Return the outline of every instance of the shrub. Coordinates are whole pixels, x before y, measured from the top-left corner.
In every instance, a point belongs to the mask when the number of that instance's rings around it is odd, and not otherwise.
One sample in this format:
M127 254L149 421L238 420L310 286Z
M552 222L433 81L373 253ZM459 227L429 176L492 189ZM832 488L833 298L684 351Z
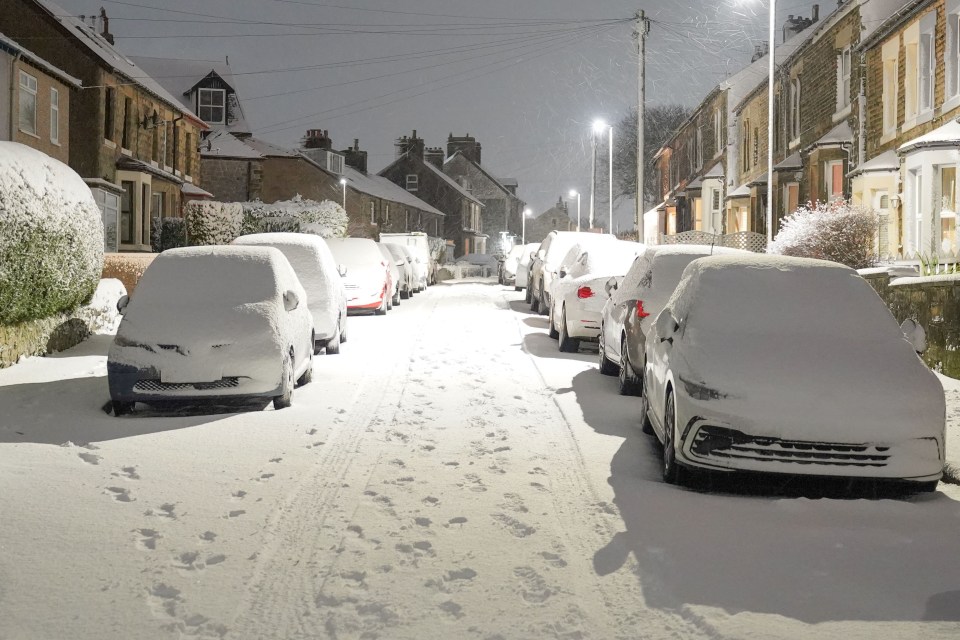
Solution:
M8 325L46 317L75 308L91 298L99 281L103 262L104 235L101 214L89 188L75 172L66 165L42 153L19 143L0 142L0 324Z
M284 231L314 233L325 238L344 237L347 230L347 215L344 209L337 203L327 200L319 202L297 196L287 201L280 201L268 204L258 201L241 203L243 210L242 234Z
M186 246L186 233L185 220L181 218L165 218L153 217L151 227L151 245L152 249L155 253L159 253L168 249Z
M240 235L243 219L243 212L239 203L225 203L210 201L190 201L185 207L186 240L188 244L193 246L204 245L216 245L227 244Z
M768 253L828 260L844 264L856 269L871 267L876 264L877 258L873 251L873 241L878 228L878 218L872 209L843 200L838 200L828 203L806 204L784 219L779 233L768 249Z

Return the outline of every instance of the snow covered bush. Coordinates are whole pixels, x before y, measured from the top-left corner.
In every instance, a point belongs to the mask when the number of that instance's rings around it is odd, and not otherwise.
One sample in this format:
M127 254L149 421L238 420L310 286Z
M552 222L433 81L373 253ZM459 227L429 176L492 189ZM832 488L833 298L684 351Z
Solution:
M269 204L258 201L240 203L243 208L242 235L266 232L300 232L313 233L325 238L342 237L346 235L348 218L344 209L337 203L327 200L321 202L305 199L298 195L291 200L274 202Z
M768 248L768 253L828 260L844 264L857 269L875 266L877 259L873 252L873 241L878 228L878 218L872 209L843 200L836 200L829 203L819 202L802 206L782 221L781 230Z
M153 217L151 225L151 247L154 252L158 253L171 248L186 246L186 230L184 218L165 218Z
M77 307L90 299L100 279L104 252L103 224L100 211L89 188L77 174L65 164L27 146L11 142L0 142L0 324L13 324L45 317Z
M239 203L226 203L211 201L192 201L186 204L184 213L188 245L219 245L228 244L240 235L243 218L243 210Z

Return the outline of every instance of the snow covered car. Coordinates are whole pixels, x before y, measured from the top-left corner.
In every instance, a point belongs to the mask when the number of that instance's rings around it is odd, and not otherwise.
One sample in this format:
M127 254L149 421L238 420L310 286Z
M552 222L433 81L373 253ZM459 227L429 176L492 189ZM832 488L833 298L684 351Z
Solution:
M744 253L740 250L706 245L678 245L648 245L634 262L621 280L611 278L604 286L607 296L601 312L599 343L599 371L605 375L619 374L619 392L623 395L638 395L643 392L638 364L642 363L645 346L645 337L654 318L674 291L686 266L695 259L714 254Z
M584 247L588 247L608 242L617 241L614 235L585 232L567 232L551 231L543 241L535 254L531 256L527 297L533 311L546 315L549 310L551 302L549 293L552 280L556 278L559 270L561 260L575 243L581 243Z
M517 269L521 256L524 251L524 245L517 245L512 247L500 265L500 284L508 286L514 286L516 278Z
M365 238L327 238L327 243L337 263L345 267L344 283L347 295L347 311L372 310L378 315L386 314L390 300L390 276L387 263L374 240Z
M887 479L904 482L915 490L933 491L943 473L945 437L945 399L941 383L916 354L919 346L914 336L907 338L879 296L854 270L836 263L801 258L750 254L705 257L689 263L677 288L655 320L647 340L641 415L645 432L654 431L664 446L662 473L668 483L683 483L689 470L702 469Z
M383 243L376 243L385 263L390 275L390 281L388 288L391 293L388 302L387 309L390 310L394 306L400 304L401 273L397 260Z
M531 243L522 246L521 254L517 266L514 284L516 291L525 290L528 285L528 278L532 255L538 250L539 243ZM528 297L526 302L531 302Z
M436 267L431 254L428 235L423 232L409 232L405 233L380 233L379 242L405 246L415 258L414 264L417 272L418 285L413 291L418 292L426 290L427 286L436 282Z
M559 350L563 352L578 352L581 340L595 341L599 338L601 315L606 298L603 294L603 287L611 279L625 274L645 246L636 242L616 240L603 246L590 249L579 243L573 246L564 258L557 278L552 282L550 296L551 300L549 330L550 336L558 339Z
M307 294L307 306L313 317L314 325L314 354L319 354L322 349L328 354L339 354L341 343L346 341L347 333L346 322L347 316L345 288L338 267L324 239L317 235L301 233L265 233L242 236L233 241L233 245L252 246L271 246L281 251L290 263Z
M379 243L389 251L394 260L400 274L399 297L402 299L407 299L411 297L414 289L417 288L417 276L414 264L414 260L412 256L405 246L388 243Z
M107 367L110 395L115 416L131 412L137 401L152 404L191 403L203 399L270 398L276 409L290 406L295 383L306 384L312 379L314 344L313 320L304 290L286 258L277 248L245 246L207 246L172 249L162 253L152 262L139 281L133 298L122 297L117 306L124 316L108 353Z

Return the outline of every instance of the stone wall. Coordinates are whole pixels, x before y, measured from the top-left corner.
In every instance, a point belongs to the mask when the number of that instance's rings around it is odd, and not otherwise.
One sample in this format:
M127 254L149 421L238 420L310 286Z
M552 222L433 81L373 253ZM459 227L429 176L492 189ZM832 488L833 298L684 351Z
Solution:
M893 287L889 274L864 276L885 301L898 322L910 318L916 320L926 331L927 349L921 356L932 369L954 378L960 378L960 276L940 276L925 278L895 278Z

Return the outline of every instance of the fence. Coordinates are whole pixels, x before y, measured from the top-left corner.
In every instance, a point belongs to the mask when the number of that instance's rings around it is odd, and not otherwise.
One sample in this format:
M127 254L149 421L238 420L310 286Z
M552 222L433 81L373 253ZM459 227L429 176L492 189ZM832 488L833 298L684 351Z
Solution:
M763 253L766 249L766 238L763 234L747 231L728 234L714 234L704 231L690 230L671 235L660 234L660 244L684 244L713 245L740 249L758 253Z

